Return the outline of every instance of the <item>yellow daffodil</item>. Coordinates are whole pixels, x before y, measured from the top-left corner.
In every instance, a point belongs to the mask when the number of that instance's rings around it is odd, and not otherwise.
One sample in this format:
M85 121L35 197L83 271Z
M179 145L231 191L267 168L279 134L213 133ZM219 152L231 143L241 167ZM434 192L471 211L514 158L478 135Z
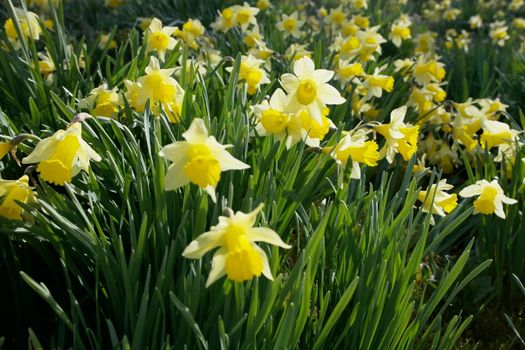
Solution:
M264 10L269 9L272 5L269 0L258 0L256 5L259 10Z
M176 68L164 69L160 69L160 63L157 58L151 56L149 65L145 70L146 74L138 79L137 84L127 83L128 91L128 99L130 99L133 106L139 110L143 109L148 99L153 112L157 115L162 108L168 115L170 121L175 122L179 119L180 112L182 109L182 104L184 97L185 91L172 76L175 72Z
M469 20L469 24L471 29L476 29L480 28L483 24L483 23L482 19L480 15L474 15L476 16L472 16Z
M437 185L435 184L431 185L429 189L425 191L419 191L418 196L418 200L423 203L422 207L422 211L426 213L436 214L443 217L448 213L450 213L457 205L457 195L445 192L453 189L453 185L447 184L447 179L442 179ZM431 216L431 224L435 223L433 216Z
M71 182L72 178L78 174L80 170L89 171L89 160L100 161L101 157L82 139L82 124L76 121L65 130L59 130L53 135L39 142L31 153L21 161L24 164L29 164L38 163L36 170L40 173L40 177L47 182L59 185L63 185L67 182Z
M296 112L305 108L313 119L319 123L323 123L322 116L322 111L326 105L336 105L344 103L347 100L341 96L338 90L326 83L335 75L333 71L321 69L316 70L314 63L309 57L303 57L295 62L293 70L295 74L284 74L281 78L281 84L288 94L287 101L287 110L290 112Z
M304 57L311 57L312 52L306 49L306 45L297 44L293 44L289 46L285 52L285 58L289 60L294 60L296 61Z
M436 38L437 34L433 32L426 32L417 36L415 40L416 44L416 46L415 50L416 54L421 54L430 55L434 53L436 48L435 47Z
M482 179L476 182L475 184L468 186L458 193L460 196L466 198L477 196L479 197L474 202L474 214L480 213L486 215L494 213L501 218L505 220L506 216L503 208L503 204L507 204L511 205L517 203L517 200L505 196L504 192L496 179L489 183L487 180Z
M389 38L396 47L400 47L403 41L411 38L411 32L410 28L411 24L411 20L405 15L403 15L393 23L391 29L390 33Z
M287 127L290 120L290 115L284 112L286 96L282 89L277 89L273 94L269 100L265 100L260 104L254 106L253 110L258 120L256 127L258 134L262 135L273 134L277 139L282 140L287 136Z
M176 40L171 36L176 30L176 28L168 26L163 27L161 22L158 18L153 18L145 34L147 39L147 52L153 51L157 52L161 61L164 61L166 52L175 48L176 44Z
M392 163L396 153L400 153L405 160L409 160L413 154L417 151L417 142L419 131L419 127L404 123L403 120L407 110L406 105L392 111L390 117L390 124L382 124L375 127L376 131L385 137L386 141L380 152L381 158L385 157L389 163Z
M24 38L31 38L34 40L39 40L42 29L40 25L38 15L32 12L28 11L24 11L23 9L15 8L15 12L21 32ZM18 33L13 19L9 18L4 22L4 29L7 36L10 41L16 49L20 48L21 44L19 41Z
M79 103L79 107L89 109L91 114L98 116L114 118L117 116L119 109L122 104L121 98L116 87L109 91L107 84L104 84L92 90L86 98L82 99Z
M13 220L22 220L22 208L16 201L23 203L30 203L35 202L36 198L33 188L29 186L29 179L26 174L17 180L6 180L0 179L0 216Z
M349 160L352 164L351 178L359 180L361 177L360 163L371 167L376 166L379 159L378 146L376 142L368 139L367 135L369 131L364 129L358 129L351 132L345 132L342 138L335 147L326 147L322 149L323 153L331 155L341 169L345 169ZM342 187L343 171L339 171L338 185Z
M242 30L246 30L251 25L257 26L257 21L255 16L258 14L259 10L257 7L252 7L246 2L242 5L237 5L233 6L232 9L235 15L236 20L234 21L240 26Z
M499 21L491 24L491 29L489 35L491 38L494 44L499 45L497 46L503 47L508 39L510 39L510 37L508 33L508 28L503 21Z
M355 62L357 63L352 63L348 60L340 60L338 69L336 71L335 78L345 82L351 81L355 78L364 75L364 69L361 63Z
M271 83L265 72L260 66L266 61L256 58L250 54L251 55L246 56L242 56L239 71L239 82L246 84L248 94L252 95L256 93L260 86L261 85ZM232 72L233 68L228 66L227 71Z
M327 24L331 24L334 26L341 26L345 23L346 19L346 15L343 11L341 6L338 7L333 9L330 9L330 11L328 15L325 20Z
M304 24L304 20L298 19L298 12L293 12L290 16L283 14L281 19L276 25L277 29L283 33L284 38L291 36L295 38L299 38L301 34L301 28Z
M488 120L483 123L483 133L480 139L482 148L490 149L496 146L498 146L504 143L513 143L516 139L519 132L515 130L512 130L508 124L498 121Z
M183 25L181 30L176 28L174 35L183 40L184 43L193 49L197 49L198 45L197 41L204 33L205 29L201 22L197 19L188 19Z
M364 96L364 100L367 101L375 97L378 98L382 97L384 91L388 93L392 92L394 85L395 81L393 77L391 76L379 74L381 70L377 69L374 74L366 75L364 77L364 81L361 87L362 91L367 93Z
M414 66L413 75L416 80L419 84L425 85L434 82L441 82L445 78L446 72L444 64L440 62L433 59L431 60L427 60L422 55Z
M56 66L54 62L51 58L49 54L50 53L46 51L46 53L40 52L38 53L39 61L38 63L40 72L44 77L46 79L46 83L51 84L53 80L54 74L56 70Z
M249 213L237 212L229 216L220 216L218 225L211 227L211 230L200 235L188 245L182 254L187 259L199 259L209 251L219 247L212 259L212 267L206 282L206 288L225 275L232 281L241 282L263 275L271 281L273 278L266 253L254 242L263 242L287 249L292 247L283 242L277 233L271 229L262 227L254 227L258 213L262 210L264 204L260 204L255 210Z
M216 30L221 31L226 33L228 31L232 28L237 25L237 19L235 15L234 9L231 7L229 7L222 10L219 15L216 19L214 23L211 24L211 27Z
M202 119L196 118L192 122L188 130L182 135L186 141L179 141L165 146L160 152L160 156L164 157L173 162L168 169L165 178L165 190L169 191L184 186L189 183L194 183L207 192L215 203L216 200L215 193L215 189L220 179L221 172L231 170L240 170L250 168L248 165L234 158L230 153L225 150L232 145L223 145L217 142L214 136L208 136L208 131Z

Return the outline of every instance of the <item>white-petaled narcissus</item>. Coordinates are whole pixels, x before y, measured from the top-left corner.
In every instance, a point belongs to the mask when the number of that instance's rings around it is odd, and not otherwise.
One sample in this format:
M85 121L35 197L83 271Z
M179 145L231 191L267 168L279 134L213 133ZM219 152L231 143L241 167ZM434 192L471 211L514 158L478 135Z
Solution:
M72 178L78 174L80 170L89 171L89 160L100 161L101 157L82 139L82 126L81 122L75 122L66 129L57 131L54 135L39 142L31 153L21 161L24 164L30 164L39 163L36 169L42 179L49 183L53 183L57 185L63 185L67 182L71 182Z
M285 91L289 94L287 98L287 112L293 113L305 108L313 119L320 124L323 124L322 116L322 112L326 105L338 105L343 103L347 100L341 96L338 90L326 83L333 78L334 72L329 70L321 69L316 70L314 63L310 58L305 56L295 62L293 70L295 74L284 74L281 78L281 83Z
M14 201L25 203L30 203L35 201L36 197L32 187L29 186L29 180L27 174L16 180L6 180L0 179L0 197L2 198L0 201L0 216L13 220L22 220L22 207Z
M266 253L254 242L264 242L288 249L292 247L285 244L278 234L271 229L262 227L253 227L257 216L263 207L262 202L256 209L249 213L237 212L229 216L220 216L218 224L199 236L186 247L182 254L187 259L198 259L211 250L218 248L212 259L212 267L206 282L206 288L224 275L231 280L239 282L246 281L262 274L271 281L273 278Z
M182 134L186 141L178 141L165 146L160 152L160 156L164 157L173 162L168 169L165 178L165 191L173 190L183 186L189 183L194 183L207 192L211 197L214 202L216 202L215 189L220 179L221 172L231 170L241 170L251 167L235 158L225 149L233 145L223 145L217 142L214 136L209 136L208 131L202 119L196 118L192 122L188 130Z
M517 200L507 197L496 179L491 182L483 179L476 182L475 184L468 186L458 193L462 197L467 198L475 196L479 196L474 202L474 214L480 213L486 215L495 214L504 220L506 217L503 207L503 203L511 205L517 203Z

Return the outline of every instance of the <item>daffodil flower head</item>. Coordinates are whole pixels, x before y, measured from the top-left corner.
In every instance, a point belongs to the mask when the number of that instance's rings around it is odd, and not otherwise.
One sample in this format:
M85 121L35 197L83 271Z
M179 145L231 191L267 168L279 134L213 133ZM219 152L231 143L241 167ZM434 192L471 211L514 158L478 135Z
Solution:
M19 24L22 34L25 38L31 38L34 40L38 40L42 31L39 21L38 15L30 11L24 11L23 9L15 8L15 13L18 20ZM19 48L21 44L18 40L18 33L13 19L9 18L4 22L4 29L7 36L10 41L14 44L15 48Z
M447 179L442 179L437 185L435 184L431 185L429 189L425 191L419 191L418 196L418 200L423 203L422 207L422 211L426 213L436 214L443 217L448 213L455 209L457 205L457 195L445 192L453 189L453 185L447 184ZM435 224L434 218L431 216L431 224Z
M183 133L184 141L175 142L164 147L160 152L160 156L164 157L173 162L169 167L166 174L165 187L167 191L176 189L190 183L194 183L207 192L215 203L216 200L215 193L215 189L220 179L221 172L231 170L240 170L249 168L249 166L233 157L226 149L232 145L223 145L217 142L214 136L208 136L208 131L202 119L196 118L192 122L188 130Z
M484 148L490 149L496 146L506 143L513 143L517 137L518 131L512 130L508 124L498 121L488 120L484 122L483 129L483 133L481 136L481 146Z
M290 35L295 38L299 38L302 33L300 28L305 24L304 20L299 19L297 12L294 12L290 15L283 14L281 21L277 22L276 26L278 30L283 33L284 38L286 38Z
M85 108L89 109L91 113L96 116L109 117L113 118L117 116L119 109L122 104L122 100L120 95L118 93L118 88L114 88L111 90L109 90L107 84L104 84L96 88L91 91L88 96L80 101L79 106L81 108Z
M0 216L13 220L22 220L22 208L16 201L24 203L30 203L35 202L36 198L33 188L29 186L29 180L27 174L16 180L6 180L0 179L0 196L2 199L0 205Z
M176 29L175 27L165 26L163 28L162 23L158 18L153 18L146 32L147 40L147 52L153 51L157 52L161 61L164 61L166 51L175 49L176 44L176 40L172 36Z
M80 172L80 170L89 171L89 160L100 161L101 157L83 140L81 134L82 130L80 122L75 122L69 126L66 130L59 130L53 135L39 142L31 153L21 161L24 164L29 164L38 163L37 169L42 179L49 183L53 183L57 185L63 185L67 182L71 182L72 178Z
M239 82L247 84L247 92L251 95L255 94L261 85L271 83L265 72L260 66L266 62L264 60L255 58L253 55L249 54L248 56L242 56L239 71ZM231 73L233 69L232 67L228 67L226 70Z
M378 144L373 140L369 140L367 135L369 131L363 128L360 128L349 132L344 132L341 140L333 147L326 147L322 149L322 152L326 154L330 154L337 163L340 169L344 169L350 160L352 163L352 167L351 178L359 180L361 177L360 163L372 167L376 166L379 159ZM338 185L342 188L343 182L343 172L339 171Z
M264 242L288 249L292 247L285 244L276 232L268 228L254 226L258 213L264 208L262 203L256 209L249 213L237 212L229 216L220 216L218 224L199 236L186 247L182 254L187 259L199 259L209 251L219 247L212 259L212 267L206 282L207 287L226 274L228 279L239 282L249 280L262 274L271 281L273 278L266 253L254 242Z
M277 139L281 140L285 138L287 126L290 119L290 115L284 112L286 95L282 89L276 89L269 100L264 100L261 104L253 106L253 110L258 122L256 126L256 130L259 135L273 134Z
M338 90L326 83L333 78L334 72L329 70L321 69L316 70L314 63L309 57L303 57L295 62L293 69L295 74L284 74L281 78L281 83L286 92L289 94L287 100L287 111L292 113L297 112L306 107L308 112L318 123L322 124L322 112L326 105L338 105L343 103L347 100L341 96Z
M475 196L479 196L474 202L474 214L480 213L486 215L492 214L494 213L501 218L505 220L506 216L503 207L503 203L511 205L517 203L517 200L507 197L496 179L489 183L487 180L478 180L475 184L466 187L458 194L462 197L467 198Z
M391 122L387 124L382 124L375 127L375 130L386 138L385 144L380 152L381 157L385 157L389 163L392 163L396 153L400 153L405 160L409 160L417 150L417 143L419 132L419 127L404 123L403 120L407 111L407 106L403 106L391 112L390 116Z
M172 76L175 72L175 68L165 69L160 69L160 63L157 58L151 56L149 65L145 69L145 75L139 78L136 84L129 82L125 84L128 89L128 98L131 102L133 106L139 110L143 109L148 99L152 107L152 111L157 114L160 110L161 105L165 110L170 111L180 109L184 97L185 91Z

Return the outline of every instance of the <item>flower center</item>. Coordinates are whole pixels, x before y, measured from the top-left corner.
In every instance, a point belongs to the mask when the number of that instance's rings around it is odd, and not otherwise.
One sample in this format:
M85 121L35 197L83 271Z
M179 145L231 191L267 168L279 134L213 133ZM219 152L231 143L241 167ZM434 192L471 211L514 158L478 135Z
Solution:
M296 21L293 19L286 19L283 23L283 28L288 31L293 31L296 27Z
M482 193L477 200L474 201L474 206L479 213L486 214L491 214L495 212L496 208L496 203L495 203L498 192L495 188L489 186L484 189Z
M37 170L42 178L47 182L56 184L57 185L64 185L65 182L70 182L73 175L73 168L80 147L80 143L77 137L73 135L69 135L59 142L50 158L39 163Z
M248 280L255 276L260 276L263 269L263 261L261 256L247 239L245 230L243 227L236 225L230 225L223 237L225 246L228 251L226 259L226 272L229 279L240 282Z
M300 104L304 105L308 105L315 101L317 97L317 86L314 81L310 79L306 79L301 82L298 87L297 92L297 99Z
M249 10L240 10L237 15L237 19L240 24L245 24L249 22L251 16Z
M184 172L191 182L202 188L209 186L215 187L218 182L219 182L221 169L218 161L212 154L209 148L205 145L191 145L189 152L189 160L184 167Z
M261 123L267 132L271 133L278 134L284 131L287 125L289 120L288 116L274 109L270 108L262 113L261 118Z
M167 48L169 44L169 36L166 34L162 32L155 32L151 34L150 43L152 47L156 50L161 51L167 49Z

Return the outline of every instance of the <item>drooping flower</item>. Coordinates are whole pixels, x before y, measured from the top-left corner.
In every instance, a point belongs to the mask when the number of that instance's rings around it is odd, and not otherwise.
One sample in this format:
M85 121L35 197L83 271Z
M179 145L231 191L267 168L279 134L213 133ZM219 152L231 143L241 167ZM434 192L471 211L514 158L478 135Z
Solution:
M381 157L385 157L389 163L392 163L396 153L400 153L407 162L417 150L417 141L419 133L419 127L408 124L405 124L403 120L407 111L407 107L405 106L400 107L400 108L393 110L390 116L390 123L380 125L375 127L375 130L386 138L386 142L380 152Z
M352 164L351 179L361 179L361 174L360 163L371 167L376 166L379 159L378 146L376 142L368 139L367 135L369 131L365 129L359 129L349 132L345 132L343 137L335 147L326 147L322 150L326 155L328 152L337 163L341 170L339 173L338 185L342 187L343 171L346 167L349 160Z
M107 84L104 84L92 90L91 90L88 96L79 102L79 107L89 109L91 113L95 116L99 116L111 118L115 118L118 114L119 108L122 104L121 97L118 93L118 88L114 88L109 91Z
M212 259L212 267L206 282L206 288L226 274L228 279L239 282L249 280L257 276L263 275L271 281L273 278L266 253L254 242L264 242L288 249L292 247L285 244L276 232L271 229L262 227L253 227L257 216L263 207L261 203L255 210L249 213L237 212L230 216L220 216L218 224L199 236L188 245L182 254L187 259L199 259L209 251L219 247Z
M447 180L443 179L437 184L431 185L429 189L425 191L419 191L418 196L418 200L423 203L422 206L422 211L426 213L436 214L443 217L448 213L450 213L457 205L457 195L445 192L453 189L453 185L447 184ZM431 216L431 224L435 223L433 216Z
M281 78L281 84L288 94L287 103L287 110L291 112L296 112L301 109L306 108L308 112L318 123L322 123L322 112L326 105L336 105L344 103L347 100L341 96L338 90L326 83L333 77L334 72L329 70L321 69L316 70L314 63L309 57L303 57L295 62L293 70L295 74L284 74Z
M468 186L458 193L460 196L466 198L477 196L479 197L474 202L474 214L480 213L487 215L494 213L501 218L505 220L506 216L503 207L503 203L511 205L517 203L517 200L507 197L496 179L489 183L487 180L482 179L476 182L475 184Z
M78 121L69 126L66 130L59 130L53 135L39 142L31 153L26 157L22 159L22 164L28 164L39 163L36 169L39 173L41 178L47 182L59 185L63 185L67 182L71 182L72 178L78 174L80 170L89 171L89 160L100 161L101 157L82 139L82 124Z
M0 198L2 198L0 204L0 216L13 220L22 220L22 208L16 201L23 203L30 203L35 202L36 196L33 191L33 187L29 187L29 179L26 174L17 180L6 180L0 179Z
M194 183L207 192L215 203L216 200L215 193L215 189L220 179L221 172L232 170L240 170L249 168L249 166L233 157L230 153L225 150L232 145L223 145L217 142L214 136L209 136L208 131L202 119L196 118L192 122L188 130L182 135L186 141L178 141L164 147L160 152L160 156L164 157L173 162L168 169L165 178L165 190L169 191L184 186L189 183Z
M15 14L18 19L18 23L20 27L21 32L24 38L31 38L34 40L39 40L42 29L40 25L38 15L30 11L24 11L23 9L15 8ZM4 24L4 29L7 36L9 40L17 50L21 45L15 23L12 18L8 18Z

